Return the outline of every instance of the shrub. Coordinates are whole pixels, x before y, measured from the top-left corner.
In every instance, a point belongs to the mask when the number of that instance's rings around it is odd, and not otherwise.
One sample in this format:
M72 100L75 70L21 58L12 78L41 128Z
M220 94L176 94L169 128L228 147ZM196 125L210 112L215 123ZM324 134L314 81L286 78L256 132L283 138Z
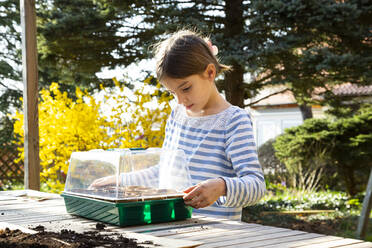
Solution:
M282 162L281 163L275 154L275 150L273 146L275 139L270 139L260 146L258 150L258 158L263 170L266 179L272 183L285 183L288 181L288 177L289 175L285 166Z
M323 171L328 167L335 167L337 172L338 179L344 183L346 190L350 195L354 195L364 189L370 169L372 165L372 152L370 148L372 145L372 105L366 105L359 110L356 114L351 117L343 118L333 121L326 119L308 119L300 126L288 129L286 129L285 133L277 138L274 144L276 151L276 155L286 166L293 179L293 186L298 186L305 189L312 189L318 186Z
M363 194L359 194L354 197L350 197L346 192L332 191L331 190L312 192L308 192L298 191L295 189L288 188L282 185L269 183L266 188L268 192L262 200L257 205L248 207L249 209L257 209L261 211L284 211L317 210L339 210L344 211L353 210L357 210L361 207L364 195Z

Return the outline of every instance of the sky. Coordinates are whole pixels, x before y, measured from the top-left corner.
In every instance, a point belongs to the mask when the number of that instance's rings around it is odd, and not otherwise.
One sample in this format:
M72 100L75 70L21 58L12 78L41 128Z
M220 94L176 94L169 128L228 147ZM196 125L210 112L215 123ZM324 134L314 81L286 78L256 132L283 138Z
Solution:
M119 80L121 80L125 78L134 81L145 77L147 73L140 72L144 70L149 70L154 72L155 74L155 61L153 60L143 60L136 64L132 64L129 66L125 68L117 68L113 70L104 69L100 72L96 73L97 77L104 79L109 79L115 77Z
M104 69L100 72L96 74L99 78L106 79L110 79L116 77L119 81L124 80L134 83L135 88L138 88L144 86L144 84L138 80L146 79L144 78L147 76L146 72L142 72L145 70L154 72L155 75L155 60L151 60L143 60L137 64L133 64L125 68L117 68L113 70L106 70ZM111 109L116 106L113 106L113 101L107 103L107 104L102 106L102 110L104 115L109 116L111 115ZM102 101L104 97L104 92L100 92L94 95L95 99L99 101ZM125 95L129 97L134 97L132 91L125 91ZM157 104L155 101L147 106L151 108L157 108ZM175 106L176 102L175 100L172 100L171 105L172 107ZM123 118L128 118L129 114L128 116ZM119 89L117 92L119 93Z

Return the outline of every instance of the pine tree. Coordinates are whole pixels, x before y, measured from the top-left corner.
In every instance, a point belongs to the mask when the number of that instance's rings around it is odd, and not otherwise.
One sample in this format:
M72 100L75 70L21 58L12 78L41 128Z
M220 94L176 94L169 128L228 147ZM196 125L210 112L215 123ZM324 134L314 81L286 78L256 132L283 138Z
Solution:
M51 5L43 6L40 16L40 48L42 68L42 75L45 71L45 77L52 75L53 80L59 81L63 80L84 81L88 84L97 82L93 75L103 67L114 68L118 66L124 66L152 57L150 46L159 40L165 32L169 33L182 28L195 28L205 34L211 34L211 39L219 48L223 63L232 65L234 70L219 82L218 87L225 92L228 100L235 105L243 106L244 99L249 91L245 91L243 75L247 70L247 64L245 60L244 49L247 44L246 21L246 10L249 6L241 0L219 1L214 0L180 1L159 0L147 1L108 1L104 0L96 1L91 0L67 1L57 0Z
M332 86L348 82L363 85L372 85L372 79L372 40L371 36L372 14L372 2L367 0L362 1L358 0L339 1L331 0L272 0L266 1L252 1L252 12L250 12L250 36L253 42L247 57L252 70L256 75L256 79L252 84L264 85L287 84L294 94L298 102L304 109L311 104L311 98L315 88L320 87L325 89L331 94ZM333 95L330 100L336 96Z

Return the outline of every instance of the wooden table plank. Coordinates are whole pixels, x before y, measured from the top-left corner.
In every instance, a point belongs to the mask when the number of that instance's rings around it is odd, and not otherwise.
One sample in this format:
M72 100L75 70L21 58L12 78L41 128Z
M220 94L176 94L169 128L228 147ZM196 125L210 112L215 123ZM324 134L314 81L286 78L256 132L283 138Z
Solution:
M224 226L224 224L222 223L218 223L214 224L204 225L202 224L194 226L184 227L183 227L175 229L160 230L151 232L148 232L152 235L159 237L163 237L180 234L192 233L193 234L197 232L199 233L216 228L217 230L219 226ZM222 231L226 229L221 229Z
M307 240L319 237L322 235L311 233L304 233L293 236L289 236L279 237L274 239L270 239L270 238L265 240L255 241L247 243L236 245L237 244L230 246L226 246L226 248L230 248L234 247L238 248L243 247L250 248L269 247L267 246L278 247L286 247L286 243L291 242L289 241Z
M168 236L177 237L177 235L180 235L184 237L190 236L189 237L195 236L196 231L198 234L198 236L202 236L213 233L217 235L217 236L228 231L254 229L256 230L262 228L262 225L253 224L253 225L249 224L247 225L237 226L229 225L222 223L219 223L215 224L207 225L193 226L195 227L182 228L174 230L168 230L160 232L151 232L152 235L159 236Z
M17 208L18 209L26 209L26 206L30 206L30 204L35 203L35 207L39 207L53 205L53 203L58 206L58 205L63 206L64 204L64 202L60 200L53 199L49 200L40 201L28 199L19 199L16 201L2 201L0 205L1 209L8 209L13 207L13 206ZM44 203L40 205L36 203Z
M21 219L23 218L9 220L5 221L14 224L22 225L33 224L33 223L38 224L42 224L46 222L61 221L61 220L72 219L76 217L71 217L67 215L66 216L56 215L54 216L48 216L44 217L42 216L33 218ZM6 220L0 219L0 221L4 221Z
M19 200L15 203L9 204L2 204L5 202L1 202L0 209L0 211L5 210L11 209L13 210L20 209L18 210L25 209L29 209L31 206L33 209L40 208L45 208L51 206L58 206L64 209L65 209L65 205L62 199L56 200L58 199L52 199L39 202L41 201L27 200Z
M243 236L227 236L225 240L224 239L225 236L220 237L213 239L203 240L203 242L207 242L209 243L201 246L201 247L205 248L210 247L217 247L236 246L244 244L249 244L252 242L259 241L263 241L269 239L274 239L280 237L287 237L297 235L305 232L298 231L276 230L276 228L272 228L274 229L269 229L261 231L256 234L257 233L250 233L246 234Z
M0 216L5 218L9 218L27 214L32 215L44 215L48 214L49 215L53 215L57 214L64 215L68 214L65 209L62 208L58 206L57 207L49 206L47 207L48 211L45 211L45 208L22 209L21 210L17 209L12 209L0 210Z
M194 235L193 233L176 235L172 236L172 238L186 238L186 237L191 240L203 240L207 242L212 241L210 242L219 241L224 241L226 240L240 238L244 236L248 237L249 236L258 235L271 232L273 233L278 232L285 231L285 229L281 229L270 227L265 226L261 226L261 227L237 230L225 230L221 236L221 232L219 232L215 233L213 229L211 230L200 233L197 234L199 235Z
M150 235L140 233L126 232L125 237L131 238L135 238L139 242L149 241L149 240L155 244L154 247L175 247L186 248L197 247L204 243L197 241L193 241L178 239L173 239L161 237L158 237Z
M329 241L342 239L342 237L330 236L324 236L320 237L317 237L309 239L303 240L294 240L284 243L280 243L280 246L284 248L287 248L300 247L304 245L315 244L324 242ZM278 245L274 245L267 245L268 248L278 247Z
M32 190L10 190L8 191L0 191L0 195L5 196L13 196L17 197L26 195L31 196L39 196L52 198L56 198L61 197L57 194L44 192Z
M217 228L234 230L239 229L252 227L261 226L263 225L252 223L248 223L237 221L232 221L224 219L221 219L209 218L204 220L209 220L208 225L203 226L203 223L200 223L200 226L195 226L199 229L196 231L207 230L208 230L212 228ZM190 232L194 227L179 227L181 228L165 230L151 231L152 235L161 236L173 235L178 234ZM194 218L200 219L201 216L194 215Z
M325 242L316 244L306 245L300 246L303 248L321 248L338 247L343 247L347 246L354 244L362 243L364 241L355 239L342 238L342 239L330 241Z
M363 242L365 243L360 243L346 246L349 248L370 248L372 247L372 243L370 242ZM341 246L340 246L341 248L343 247Z
M135 232L140 233L151 233L157 231L161 231L175 229L179 228L196 226L203 225L209 225L213 224L218 223L215 219L202 218L196 217L180 221L169 222L165 223L160 223L148 225L137 226L133 226L125 227L126 230Z

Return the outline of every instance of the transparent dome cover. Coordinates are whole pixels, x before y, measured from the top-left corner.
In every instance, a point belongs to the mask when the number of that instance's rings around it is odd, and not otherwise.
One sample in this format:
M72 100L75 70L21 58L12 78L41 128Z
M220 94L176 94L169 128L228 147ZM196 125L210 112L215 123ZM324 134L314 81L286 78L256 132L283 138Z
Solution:
M114 201L139 201L181 197L184 195L183 190L191 186L191 179L183 150L165 150L158 148L150 148L145 150L123 149L114 149L109 151L99 150L95 150L83 152L73 152L70 159L70 163L66 181L64 193Z

